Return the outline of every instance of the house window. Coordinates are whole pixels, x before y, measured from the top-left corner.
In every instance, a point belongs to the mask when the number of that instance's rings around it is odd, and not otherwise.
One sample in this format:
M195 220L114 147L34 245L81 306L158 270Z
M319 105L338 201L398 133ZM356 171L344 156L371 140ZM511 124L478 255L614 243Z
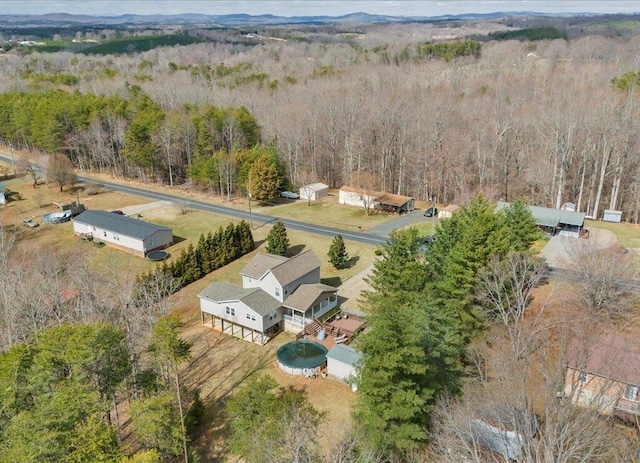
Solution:
M279 288L275 288L275 296L278 297L280 296L280 290Z
M583 383L587 381L587 372L585 371L581 371L578 378L578 381Z
M284 289L284 295L287 295L288 293L288 287L285 286Z
M107 232L105 231L103 231L103 236L106 237L107 237Z
M235 316L235 309L231 307L227 306L225 311L227 315Z
M248 313L246 313L246 317L247 319L251 319L251 315Z
M153 246L153 238L149 238L149 246Z
M115 241L119 241L120 240L119 235L115 234L114 233L113 238Z
M627 385L624 396L625 399L629 400L636 401L638 396L639 388L638 386L631 385Z
M251 320L254 321L256 320L255 315L251 315Z

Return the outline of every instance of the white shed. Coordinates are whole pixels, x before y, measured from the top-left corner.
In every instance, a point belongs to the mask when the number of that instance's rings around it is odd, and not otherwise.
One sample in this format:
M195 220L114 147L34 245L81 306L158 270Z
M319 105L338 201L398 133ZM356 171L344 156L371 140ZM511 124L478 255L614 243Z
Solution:
M301 187L299 192L300 198L306 199L310 201L316 201L328 196L329 188L327 184L321 183L314 183Z
M173 236L171 228L128 217L107 211L92 210L83 212L73 219L73 225L74 233L80 235L87 235L96 240L102 241L108 245L128 251L138 255L145 256L149 251L165 248L173 244Z
M344 380L356 374L356 369L362 357L362 353L347 345L341 344L336 344L327 354L327 372L329 376L339 379Z
M620 223L621 221L622 211L610 210L604 210L603 219L602 218L603 221Z

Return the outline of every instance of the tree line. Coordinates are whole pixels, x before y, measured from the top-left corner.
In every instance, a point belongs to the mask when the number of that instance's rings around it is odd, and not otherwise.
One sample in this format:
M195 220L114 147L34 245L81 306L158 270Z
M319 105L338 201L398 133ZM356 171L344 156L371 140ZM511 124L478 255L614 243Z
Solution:
M514 40L483 42L482 53L445 60L385 60L383 54L401 57L406 48L412 55L422 45L453 50L470 48L461 40L446 46L434 41L438 27L395 26L413 32L410 37L380 44L375 32L356 43L300 43L296 41L256 45L198 44L126 56L85 58L66 53L12 57L0 87L10 93L49 92L66 84L56 81L55 74L76 76L75 93L127 101L125 114L114 110L107 118L91 119L75 139L67 137L62 147L80 168L110 171L117 175L167 183L195 182L227 197L248 192L245 149L265 149L278 159L276 170L295 186L320 180L335 188L345 184L362 187L359 173L370 172L372 189L465 204L480 190L494 200L526 196L528 203L556 207L571 201L590 216L601 217L603 209L624 210L626 219L637 222L640 209L639 164L633 153L637 145L638 97L610 81L622 82L633 59L633 38L612 39L594 35L573 40L557 39L523 43ZM31 125L28 117L3 139L25 146L59 147L60 126L69 124L70 117L58 115L54 124L25 145L15 134ZM203 108L246 108L220 124L220 119ZM231 81L247 72L269 77L231 85ZM48 125L44 117L36 126L36 133ZM21 75L41 75L39 83ZM134 122L133 118L139 106L145 108Z

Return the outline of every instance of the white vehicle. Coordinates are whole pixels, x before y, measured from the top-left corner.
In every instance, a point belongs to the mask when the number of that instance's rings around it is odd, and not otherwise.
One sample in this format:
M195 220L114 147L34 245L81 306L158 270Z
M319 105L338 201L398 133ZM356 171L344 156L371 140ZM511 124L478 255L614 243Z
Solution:
M300 195L294 192L286 191L284 191L280 193L280 195L281 197L289 199L298 199Z

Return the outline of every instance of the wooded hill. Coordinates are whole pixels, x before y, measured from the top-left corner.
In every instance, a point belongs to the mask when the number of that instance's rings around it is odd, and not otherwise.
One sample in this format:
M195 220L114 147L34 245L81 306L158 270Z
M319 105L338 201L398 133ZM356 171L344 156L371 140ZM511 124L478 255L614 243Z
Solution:
M314 40L319 32L266 28L245 43L200 43L116 56L83 56L67 52L2 55L1 86L3 109L0 137L12 146L67 154L80 169L111 171L116 175L168 183L201 183L228 197L247 192L246 149L269 145L272 163L294 186L322 180L334 188L346 184L445 202L466 203L480 190L494 200L524 196L531 204L558 207L568 200L590 216L601 217L603 209L622 209L626 220L637 221L640 208L640 164L637 160L639 95L611 83L637 68L635 54L638 39L620 22L621 37L609 38L613 26L609 20L589 25L593 35L567 40L489 40L488 32L513 30L504 23L462 22L419 24L366 25L351 33L336 32L334 42L327 38L336 27L322 30L322 40ZM486 37L486 42L465 42L465 35Z

